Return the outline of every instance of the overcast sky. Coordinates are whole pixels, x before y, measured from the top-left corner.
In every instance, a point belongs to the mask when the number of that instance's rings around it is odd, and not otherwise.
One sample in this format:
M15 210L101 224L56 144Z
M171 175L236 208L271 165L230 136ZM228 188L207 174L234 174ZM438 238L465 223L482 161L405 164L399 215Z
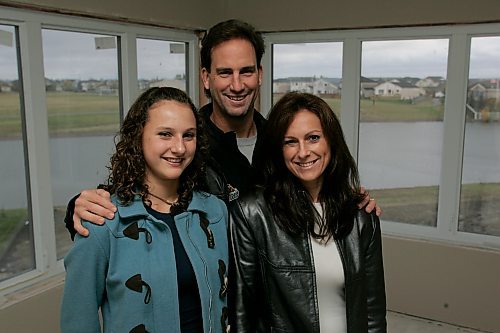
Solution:
M45 30L43 34L45 75L52 79L116 79L118 71L117 66L117 48L112 46L114 37L111 37L111 45L106 46L107 39L101 40L105 43L97 50L95 38L106 37L99 35ZM362 47L362 75L368 77L397 77L410 76L414 77L439 76L446 77L448 44L448 39L436 39L435 40L385 41L363 42ZM274 45L274 59L273 78L283 78L293 76L310 76L341 77L342 51L342 43L309 43L305 44ZM170 53L170 43L162 41L143 41L138 41L139 79L172 78L179 74L185 74L185 55L181 53L174 54ZM500 37L474 38L472 44L470 78L485 78L500 77ZM0 79L17 79L15 45L8 46L9 34L12 35L14 29L0 25Z
M45 76L51 79L116 79L118 75L117 51L115 38L102 35L69 32L49 30L44 30L42 35ZM139 79L172 78L179 74L185 74L185 53L170 53L170 42L162 41L138 39L138 69ZM2 43L1 37L6 35L0 33L0 79L17 79L17 73L15 51L15 45L10 47ZM8 30L3 25L0 29ZM96 44L96 37L98 41L102 44ZM183 45L181 42L172 44ZM97 45L101 46L98 50Z
M435 39L433 40L392 41L383 41L363 42L362 47L362 75L368 77L402 77L407 76L423 78L427 76L439 76L446 77L447 65L448 39ZM341 43L310 43L306 44L287 44L275 45L273 49L274 59L273 78L284 78L292 76L310 76L341 77L341 71L342 47ZM472 46L470 76L474 78L483 77L500 77L500 37L493 38L476 38L472 40Z

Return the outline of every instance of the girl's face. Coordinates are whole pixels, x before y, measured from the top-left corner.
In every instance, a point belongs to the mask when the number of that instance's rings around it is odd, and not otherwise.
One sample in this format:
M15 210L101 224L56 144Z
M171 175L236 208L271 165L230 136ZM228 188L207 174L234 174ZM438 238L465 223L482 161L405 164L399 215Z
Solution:
M163 100L152 105L148 112L148 118L143 129L142 142L143 152L146 163L146 181L154 186L164 186L169 183L173 183L178 186L178 180L182 173L192 161L195 155L196 147L196 119L189 105L170 100Z
M308 191L315 201L322 185L323 177L323 173L330 161L331 157L330 147L324 135L320 120L315 114L305 109L297 112L286 132L284 137L283 150L283 154L285 165L292 174L297 177Z

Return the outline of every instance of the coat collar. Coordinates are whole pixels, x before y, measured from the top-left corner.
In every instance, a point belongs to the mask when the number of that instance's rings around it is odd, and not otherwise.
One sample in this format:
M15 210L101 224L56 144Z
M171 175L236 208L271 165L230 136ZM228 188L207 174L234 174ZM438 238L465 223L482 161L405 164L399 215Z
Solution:
M144 217L149 215L143 203L142 198L138 195L136 195L131 203L127 205L122 204L120 200L115 196L112 197L113 202L117 207L119 217L123 220L123 219L128 220L135 217ZM209 213L210 209L207 199L209 194L203 192L199 192L195 191L193 194L192 199L186 211L186 212L176 215L179 216L185 215L186 213L199 212L207 214Z
M144 205L140 196L135 196L132 202L127 205L122 204L115 194L112 197L112 202L117 206L117 212L112 220L107 221L105 225L115 238L119 238L124 237L124 230L133 223L136 223L140 220L149 221L153 223L164 223L163 221L159 221L148 213ZM206 216L210 220L219 221L223 216L223 212L219 209L213 209L213 201L209 197L210 195L204 192L196 192L195 190L191 201L186 211L174 216L175 223L181 223L186 220L194 213L200 213Z

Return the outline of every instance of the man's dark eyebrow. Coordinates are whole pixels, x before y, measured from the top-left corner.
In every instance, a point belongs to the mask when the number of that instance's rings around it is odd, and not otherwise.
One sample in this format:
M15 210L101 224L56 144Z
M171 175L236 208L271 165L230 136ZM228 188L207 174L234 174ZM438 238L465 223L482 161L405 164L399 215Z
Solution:
M221 73L226 72L226 73L234 71L230 68L222 67L218 68L216 68L216 73Z
M256 66L252 65L253 66L246 66L241 68L240 71L241 72L251 72L249 71L253 72L256 71Z
M254 65L249 65L251 66L246 66L241 68L239 71L240 72L255 72L256 70L256 66ZM216 73L232 73L233 71L233 69L232 68L220 67L215 69L216 71Z

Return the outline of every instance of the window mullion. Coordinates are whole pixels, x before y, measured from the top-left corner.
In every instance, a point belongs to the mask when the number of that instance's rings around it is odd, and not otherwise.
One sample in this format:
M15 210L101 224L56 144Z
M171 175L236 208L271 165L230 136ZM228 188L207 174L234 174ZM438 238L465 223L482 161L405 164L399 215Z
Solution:
M22 78L24 89L24 99L26 126L26 136L28 149L29 169L31 189L31 196L36 266L39 271L44 272L55 270L56 266L56 251L54 225L54 216L52 206L51 175L50 171L48 126L42 43L41 22L29 21L19 27L22 74Z
M464 135L465 117L469 61L470 40L465 33L453 35L450 41L449 52L444 120L443 150L442 159L441 182L439 197L438 222L438 233L444 238L449 238L456 234L458 229L458 218L462 169Z
M122 119L123 119L136 98L138 94L138 80L137 76L138 71L137 66L137 35L132 32L128 32L120 36L120 51L118 55L121 65L119 69L122 73L118 76L121 78L122 100L122 108L121 112L123 116Z
M199 45L197 36L193 34L191 38L186 41L186 50L187 48L186 57L186 81L187 79L186 85L187 91L189 95L193 101L199 101L200 90L199 86L200 78L200 69L199 58L198 54L200 53Z
M266 118L272 106L273 83L272 85L273 77L273 42L265 38L265 47L266 51L263 56L261 63L263 70L263 80L262 85L260 91L260 111Z
M356 38L347 38L343 44L343 56L341 102L341 123L346 141L352 155L357 159L358 154L359 128L359 110L361 61L361 41Z

